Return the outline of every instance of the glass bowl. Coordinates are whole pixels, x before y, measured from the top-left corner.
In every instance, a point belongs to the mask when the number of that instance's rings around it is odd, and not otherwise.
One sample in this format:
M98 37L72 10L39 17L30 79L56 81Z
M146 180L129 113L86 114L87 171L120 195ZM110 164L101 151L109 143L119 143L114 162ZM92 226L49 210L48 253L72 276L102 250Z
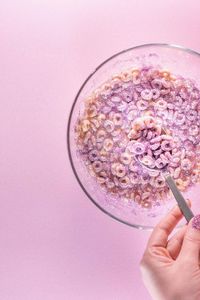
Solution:
M151 66L168 70L172 73L194 80L197 87L200 88L200 55L195 51L174 45L162 44L145 44L128 49L118 53L109 58L96 68L94 72L90 74L81 87L76 97L72 106L69 118L67 132L67 144L70 161L74 173L82 189L91 201L100 209L105 213L115 219L121 222L139 229L152 229L158 222L176 203L173 196L168 201L158 204L158 206L149 209L138 207L134 201L129 202L125 202L114 196L111 196L103 190L93 177L89 174L85 165L77 153L77 146L75 136L75 128L78 117L82 116L85 108L85 99L90 96L91 92L95 90L114 75L131 68L138 69L147 66ZM200 185L195 183L187 192L183 192L184 197L191 200L192 204L192 209L194 213L198 213L199 206Z

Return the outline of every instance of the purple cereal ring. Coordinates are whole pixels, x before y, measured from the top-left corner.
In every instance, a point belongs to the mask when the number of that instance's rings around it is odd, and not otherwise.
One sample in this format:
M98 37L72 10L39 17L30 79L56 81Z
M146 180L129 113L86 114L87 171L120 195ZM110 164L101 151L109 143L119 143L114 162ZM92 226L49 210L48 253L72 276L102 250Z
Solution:
M181 163L181 168L186 171L190 170L192 166L192 164L190 160L186 158L182 160Z
M179 125L183 125L184 124L186 119L184 114L179 113L175 113L174 118L174 122Z
M93 168L96 173L100 172L102 169L102 162L97 160L92 163Z
M123 101L118 105L117 106L118 111L122 112L126 110L127 106L127 103Z
M138 139L141 135L141 130L140 132L135 130L136 129L132 129L128 134L128 138L133 140Z
M157 99L158 99L160 95L160 91L157 89L152 89L152 99L156 100Z
M180 96L176 96L175 99L174 104L179 107L181 107L183 103L183 101L181 97Z
M124 101L128 103L132 101L133 99L132 91L127 92L129 91L123 91L121 94L122 97Z
M168 118L168 111L164 110L158 110L157 115L158 116L163 120L169 119Z
M167 164L167 162L162 160L163 159L159 158L155 161L155 164L156 168L160 169L164 168Z
M152 99L153 95L152 90L148 89L145 89L141 91L141 95L142 99L147 100L148 100L148 101Z
M120 96L116 95L115 95L111 97L111 101L114 103L120 103L122 100Z
M106 187L107 185L108 189L110 189L114 188L115 185L113 181L109 180L106 181Z
M167 107L167 102L163 99L159 99L155 104L155 108L159 110L165 110Z
M154 151L154 156L158 156L162 153L162 149L157 149L159 150Z
M136 161L132 160L128 167L129 167L129 169L130 171L135 173L139 173L140 170L141 172L141 167L139 166L138 165Z
M153 152L149 147L147 150L147 154L152 157L153 157Z
M160 157L162 160L163 161L167 163L165 164L169 163L169 161L167 157L162 153L161 153Z
M173 178L174 176L174 179L176 179L180 176L181 170L181 169L182 168L178 167L174 170Z
M195 110L196 109L198 105L198 101L195 100L191 102L191 108Z
M193 110L192 110L188 111L188 113L186 115L187 119L191 121L192 121L196 120L197 116L197 111Z
M113 121L116 126L121 126L123 123L123 118L121 114L119 113L115 113L113 116Z
M130 164L132 156L131 158L131 155L127 152L125 152L121 154L120 159L120 160L123 164L128 165Z
M148 130L146 129L142 131L142 136L145 138L147 136L148 132Z
M191 134L193 136L197 136L199 132L199 127L196 125L191 125L189 128L189 134Z
M151 144L160 143L162 139L161 136L160 136L153 138L150 142Z
M166 80L165 78L162 78L161 81L164 88L169 89L171 86L171 82Z
M149 169L148 171L148 175L149 173L150 177L154 177L153 178L158 176L160 173L160 171L155 169L151 169L153 170Z
M154 168L155 166L155 160L149 155L145 155L141 160L142 164L150 168Z
M166 185L165 180L162 176L157 176L159 177L155 178L154 182L156 187L159 188L161 188L165 186Z
M138 114L137 110L130 110L127 116L127 119L131 121L135 119L138 115Z
M172 143L170 141L166 140L164 140L161 144L161 149L164 151L171 151L172 149Z
M98 151L94 149L95 150L92 150L89 152L88 157L90 161L94 161L98 160L99 156L99 152Z
M124 176L124 177L119 178L119 183L120 187L124 189L128 187L129 187L130 181L130 180L128 176Z
M160 143L155 143L149 146L151 150L155 151L156 150L160 147Z
M139 181L139 175L135 173L132 173L129 175L130 181L133 185L136 185Z
M162 87L162 80L160 79L155 79L151 81L151 84L153 88L160 90Z
M147 101L143 100L138 100L136 103L138 109L141 110L146 110L148 108L148 104Z
M102 108L102 112L105 114L109 113L112 109L113 108L109 106L105 106Z
M147 128L154 128L156 123L153 117L144 117L144 122Z
M120 138L121 130L121 128L117 128L111 132L111 135L114 137L118 137L118 140Z
M107 138L107 139L104 140L103 146L106 151L111 151L113 147L114 144L112 139Z
M165 96L170 93L170 89L161 89L160 92L160 94Z
M174 105L172 103L168 103L167 106L167 108L173 110L174 109Z
M145 150L145 148L144 144L140 143L141 142L138 142L134 143L132 147L132 151L135 155L139 155L144 154Z
M146 137L147 140L151 140L153 136L153 132L152 131L148 131L148 133Z
M104 125L105 130L110 133L111 132L113 131L115 126L114 127L114 123L110 120L105 120Z

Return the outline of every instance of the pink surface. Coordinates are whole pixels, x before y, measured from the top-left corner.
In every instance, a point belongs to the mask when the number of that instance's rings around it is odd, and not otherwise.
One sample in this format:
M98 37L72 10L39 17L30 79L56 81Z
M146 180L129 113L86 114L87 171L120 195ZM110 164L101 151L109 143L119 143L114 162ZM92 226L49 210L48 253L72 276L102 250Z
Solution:
M109 300L150 299L141 281L138 264L150 233L138 231L115 221L101 212L89 201L80 188L72 172L67 155L65 138L68 114L77 91L86 77L95 67L112 54L129 47L148 42L166 42L184 45L200 51L200 40L199 31L200 25L198 1L115 1L69 1L56 0L8 1L0 2L0 91L1 107L0 111L1 123L0 135L1 139L0 156L1 187L0 226L0 300L64 300L68 299Z

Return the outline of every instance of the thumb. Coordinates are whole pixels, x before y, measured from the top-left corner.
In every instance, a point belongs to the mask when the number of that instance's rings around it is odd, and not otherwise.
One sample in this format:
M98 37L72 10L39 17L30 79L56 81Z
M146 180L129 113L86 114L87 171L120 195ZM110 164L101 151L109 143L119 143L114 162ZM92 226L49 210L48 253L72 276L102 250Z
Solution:
M199 266L199 262L200 242L200 215L197 215L191 219L187 227L187 229L183 240L182 247L179 254L179 258L180 260L183 259L185 263L187 261L190 263L198 264Z

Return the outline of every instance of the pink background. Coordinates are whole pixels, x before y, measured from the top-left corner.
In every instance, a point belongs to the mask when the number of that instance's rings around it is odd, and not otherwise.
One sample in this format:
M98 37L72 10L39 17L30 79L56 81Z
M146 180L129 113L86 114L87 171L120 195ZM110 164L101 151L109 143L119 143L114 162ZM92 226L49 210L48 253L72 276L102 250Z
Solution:
M138 264L150 233L136 230L113 220L97 209L86 197L79 186L72 172L68 159L66 148L66 128L69 111L78 89L89 73L106 58L123 49L140 44L151 42L166 42L178 44L200 51L200 34L199 1L167 0L148 1L140 0L113 1L29 0L20 1L1 0L0 5L0 114L1 121L0 134L0 202L0 299L5 300L94 300L129 300L133 299L146 300L150 299L141 281Z

